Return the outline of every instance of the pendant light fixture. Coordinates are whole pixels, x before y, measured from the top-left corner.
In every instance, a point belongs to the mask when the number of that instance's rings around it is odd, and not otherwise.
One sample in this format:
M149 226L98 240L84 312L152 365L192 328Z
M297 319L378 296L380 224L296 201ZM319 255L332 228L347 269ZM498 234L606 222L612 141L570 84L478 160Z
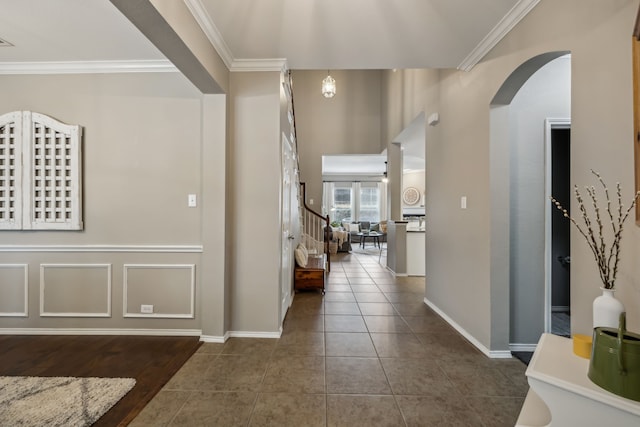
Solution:
M328 74L326 78L322 81L322 93L325 98L331 98L335 96L336 92L336 84L335 79L330 76L329 71L326 73Z

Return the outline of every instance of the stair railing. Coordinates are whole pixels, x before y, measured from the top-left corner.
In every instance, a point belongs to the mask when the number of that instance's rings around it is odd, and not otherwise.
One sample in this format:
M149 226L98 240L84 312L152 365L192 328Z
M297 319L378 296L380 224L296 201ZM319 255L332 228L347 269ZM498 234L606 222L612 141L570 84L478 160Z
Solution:
M303 206L302 215L302 223L303 241L308 249L312 249L318 254L324 253L327 261L327 271L330 271L330 256L329 243L330 227L330 219L328 215L325 217L311 209L307 204L306 199L306 184L301 181L300 185L302 193Z

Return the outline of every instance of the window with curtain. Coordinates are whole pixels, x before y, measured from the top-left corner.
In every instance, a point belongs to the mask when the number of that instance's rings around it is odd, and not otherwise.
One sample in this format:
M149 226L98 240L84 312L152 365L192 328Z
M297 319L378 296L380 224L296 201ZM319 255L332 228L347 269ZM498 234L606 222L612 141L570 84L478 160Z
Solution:
M365 221L376 222L380 221L380 191L377 184L373 183L361 183L359 190L359 198L358 221Z
M350 184L335 184L332 193L332 211L330 215L332 221L342 222L344 220L350 221L353 217L353 206L352 189Z
M383 213L385 211L384 190L384 184L377 182L325 182L323 188L323 200L324 212L329 214L331 221L340 223L345 222L352 222L363 221L378 222L382 219L385 219Z

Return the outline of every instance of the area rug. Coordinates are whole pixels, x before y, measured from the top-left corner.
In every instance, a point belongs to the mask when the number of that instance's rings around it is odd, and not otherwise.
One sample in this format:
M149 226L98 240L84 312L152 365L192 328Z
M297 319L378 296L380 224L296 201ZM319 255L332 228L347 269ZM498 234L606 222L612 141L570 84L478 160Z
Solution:
M65 377L17 377L4 376L0 378L0 426L27 426L31 427L40 426L68 426L79 427L90 426L122 398L135 384L135 379L129 378L87 378Z

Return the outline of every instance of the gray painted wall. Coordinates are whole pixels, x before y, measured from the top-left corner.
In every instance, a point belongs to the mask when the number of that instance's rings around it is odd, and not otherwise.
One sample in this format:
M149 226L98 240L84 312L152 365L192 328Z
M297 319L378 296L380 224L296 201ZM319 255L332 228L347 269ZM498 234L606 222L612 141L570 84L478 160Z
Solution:
M572 51L572 166L571 181L580 185L591 184L589 168L599 169L612 182L619 180L628 194L633 190L632 94L629 40L638 6L638 0L619 0L610 2L569 0L558 2L543 1L470 72L440 70L436 88L424 72L413 70L385 73L386 135L405 117L414 117L423 109L427 116L432 112L440 112L440 124L426 129L426 209L429 213L427 240L427 298L481 346L494 351L507 351L509 342L508 251L491 259L493 254L508 248L508 242L492 242L491 227L508 228L508 204L502 207L494 205L491 197L493 184L505 181L491 176L509 171L495 168L491 139L489 106L501 85L517 67L534 56L553 51ZM588 333L591 328L591 303L599 291L597 272L588 248L577 233L572 232L572 330L577 333ZM629 224L625 230L618 295L623 299L630 314L630 328L640 329L639 266L634 263L640 247L640 229ZM460 199L463 195L468 197L468 209L460 210ZM506 273L506 280L498 279Z
M202 196L201 166L202 136L201 116L203 108L201 94L179 73L155 74L35 75L0 77L0 111L29 110L45 113L67 123L78 124L84 128L83 150L84 230L79 232L2 232L0 236L3 249L0 253L0 281L4 285L0 292L28 289L28 317L0 317L0 328L140 328L198 330L202 328L199 304L192 310L190 304L199 301L201 273L198 268L202 255L202 209L187 207L187 194ZM140 314L138 304L154 304L156 313L191 315L186 319L154 318L126 318L125 299L131 314ZM15 271L6 264L26 265L26 280L15 280ZM53 310L55 317L39 317L41 301L46 312ZM153 278L163 272L173 280L159 282ZM214 190L207 193L211 197L221 197L222 193ZM217 135L210 135L209 144L217 144ZM139 264L162 266L157 268L139 268ZM58 317L59 313L77 313L81 315ZM216 319L211 319L208 326L215 330ZM198 286L192 288L191 271ZM185 252L179 249L184 246L192 248ZM56 246L55 253L46 247ZM183 267L169 268L177 263ZM63 268L59 264L72 264Z
M326 99L321 94L321 82L326 76L326 71L297 71L293 71L293 88L301 177L301 181L307 182L307 200L314 199L314 209L320 212L322 200L322 168L321 159L322 155L342 154L379 154L384 149L381 145L381 71L375 70L343 71L345 70L332 71L331 75L336 79L336 94L334 98Z
M571 118L571 58L561 57L550 62L534 74L521 88L511 102L509 110L510 150L510 284L510 342L535 344L544 330L545 260L545 211L550 205L545 196L545 136L544 119L549 118Z
M508 328L502 310L510 305L508 288L495 287L492 273L505 266L489 263L489 220L502 212L490 202L488 178L495 171L486 154L490 152L488 120L490 102L500 86L519 65L537 55L550 51L571 50L573 59L572 82L572 183L590 183L589 168L598 168L613 181L620 180L627 192L633 189L630 54L627 46L638 1L596 2L569 1L549 2L543 1L479 64L469 73L442 72L440 140L427 141L427 208L431 233L427 241L428 297L473 337L492 350L507 350ZM572 246L572 327L574 332L589 333L591 321L591 304L598 291L597 274L587 247L574 232ZM638 286L634 277L638 267L631 262L637 251L637 229L628 226L624 266L619 292L631 307L638 307ZM455 208L458 196L469 194L469 209L465 212ZM455 266L447 258L456 254ZM634 313L633 320L637 326L640 320ZM445 170L437 165L453 166ZM453 295L465 295L464 300Z
M281 139L280 118L281 100L280 72L245 72L231 74L230 91L231 99L230 112L232 127L230 132L232 143L227 187L233 215L223 226L229 227L232 238L232 252L227 254L231 259L231 278L233 285L230 289L231 315L230 331L241 332L275 333L279 332L280 248L280 194L281 160L280 149Z

